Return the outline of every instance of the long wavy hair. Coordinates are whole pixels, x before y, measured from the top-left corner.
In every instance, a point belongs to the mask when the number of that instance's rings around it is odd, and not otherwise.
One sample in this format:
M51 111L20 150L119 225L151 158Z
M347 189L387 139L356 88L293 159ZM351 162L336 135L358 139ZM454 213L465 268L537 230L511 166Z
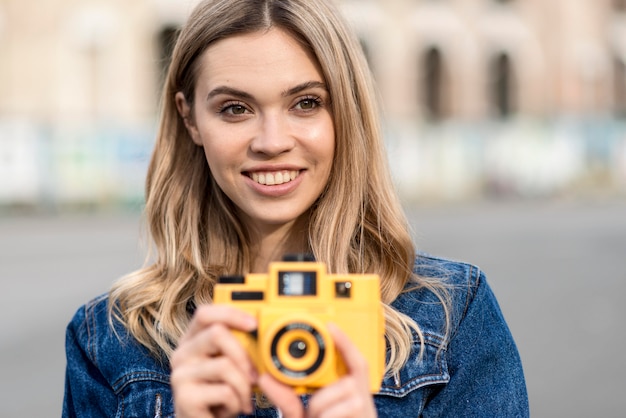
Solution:
M386 318L386 336L390 355L386 369L388 373L397 372L406 361L416 342L423 344L420 327L410 318L389 306L407 286L427 286L436 289L437 285L413 274L415 251L406 220L392 185L381 136L375 89L360 43L330 2L319 0L205 0L196 7L178 36L164 87L159 131L147 175L145 217L153 245L153 250L145 267L123 278L115 284L110 293L111 320L121 320L134 337L156 355L169 357L189 324L192 307L211 302L214 283L220 274L247 273L251 265L250 240L233 204L220 189L212 177L202 148L194 144L176 107L175 95L181 91L192 106L200 62L199 58L209 45L226 37L278 28L290 34L316 57L330 94L335 133L335 155L327 187L310 210L307 239L310 251L318 261L326 262L329 273L377 273L381 279L381 292Z

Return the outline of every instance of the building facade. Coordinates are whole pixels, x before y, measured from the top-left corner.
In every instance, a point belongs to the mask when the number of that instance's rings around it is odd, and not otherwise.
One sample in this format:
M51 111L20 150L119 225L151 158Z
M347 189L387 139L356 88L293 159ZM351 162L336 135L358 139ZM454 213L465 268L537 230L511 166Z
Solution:
M512 172L499 172L512 148L530 153L528 143L566 168L554 174L539 193L557 191L577 183L588 170L588 136L571 133L580 121L590 121L593 132L599 119L612 128L610 138L604 139L605 155L591 155L610 170L611 183L626 181L621 119L626 115L626 0L341 0L337 0L361 39L378 84L392 159L405 162L394 165L401 190L409 199L441 194L458 196L510 188L524 192L521 183L534 183L523 176L538 171L532 155ZM118 196L120 181L111 171L129 170L140 177L127 186L127 196L141 194L142 173L154 133L160 86L175 32L198 0L0 0L0 178L30 178L30 187L0 180L0 201L22 200L104 200ZM94 190L86 179L88 174L100 177ZM537 126L551 120L548 130ZM555 163L549 159L541 164L553 167Z

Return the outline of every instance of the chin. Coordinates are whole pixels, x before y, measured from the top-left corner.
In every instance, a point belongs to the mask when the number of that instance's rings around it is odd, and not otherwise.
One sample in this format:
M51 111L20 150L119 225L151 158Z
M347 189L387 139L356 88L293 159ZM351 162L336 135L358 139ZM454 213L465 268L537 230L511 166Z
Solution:
M283 214L274 212L269 216L261 216L254 218L256 222L260 225L277 226L287 225L296 223L298 220L302 219L303 213L288 213Z

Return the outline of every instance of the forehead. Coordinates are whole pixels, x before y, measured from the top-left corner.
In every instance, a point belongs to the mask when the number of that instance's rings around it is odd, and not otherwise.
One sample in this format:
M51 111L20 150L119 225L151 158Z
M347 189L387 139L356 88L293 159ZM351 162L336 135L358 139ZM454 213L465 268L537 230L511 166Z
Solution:
M251 84L258 87L266 83L270 85L283 84L287 85L300 84L303 80L324 82L320 68L313 54L289 33L276 27L269 30L232 36L218 41L210 45L201 56L199 86L206 84L214 85L219 84Z

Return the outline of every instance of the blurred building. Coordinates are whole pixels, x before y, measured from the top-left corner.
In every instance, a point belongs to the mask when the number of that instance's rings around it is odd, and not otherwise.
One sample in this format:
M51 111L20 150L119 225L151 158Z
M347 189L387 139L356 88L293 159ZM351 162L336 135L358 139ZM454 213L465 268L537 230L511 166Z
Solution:
M626 114L626 0L337 0L359 35L379 86L392 165L400 190L407 200L426 198L466 198L487 193L533 195L564 193L581 187L626 190L626 135L622 121ZM143 174L153 140L160 84L176 32L197 0L0 0L0 203L39 203L141 201Z
M451 118L466 120L507 117L517 114L536 117L552 116L556 114L581 115L623 115L626 108L625 70L626 50L626 2L622 0L444 0L367 1L344 1L370 53L374 70L378 76L388 109L394 116L435 120Z

